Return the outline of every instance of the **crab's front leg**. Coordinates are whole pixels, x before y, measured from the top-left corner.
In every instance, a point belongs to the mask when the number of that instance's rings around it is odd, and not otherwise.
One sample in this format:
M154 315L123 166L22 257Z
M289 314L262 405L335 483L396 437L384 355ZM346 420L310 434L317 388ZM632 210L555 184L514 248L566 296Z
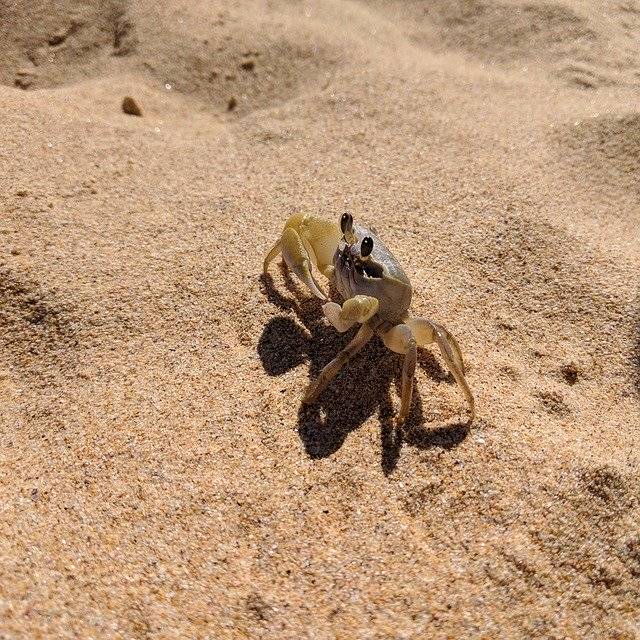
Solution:
M270 262L281 253L287 265L302 281L314 295L323 300L328 298L314 276L313 267L317 267L321 273L329 277L333 269L332 262L335 251L342 236L341 230L337 224L322 219L309 214L295 214L288 219L281 237L269 252L264 261L263 270L266 275Z
M336 375L348 360L360 351L369 341L374 336L374 331L370 328L368 324L363 324L360 328L356 335L343 350L339 352L337 356L324 367L317 379L309 384L303 397L303 403L308 404L313 403Z
M345 301L342 306L332 302L322 305L325 315L329 321L338 331L343 332L357 323L363 324L351 342L330 362L325 366L316 380L309 384L302 401L308 404L314 402L320 394L337 374L344 364L364 347L375 333L366 323L378 310L378 300L369 296L359 295Z

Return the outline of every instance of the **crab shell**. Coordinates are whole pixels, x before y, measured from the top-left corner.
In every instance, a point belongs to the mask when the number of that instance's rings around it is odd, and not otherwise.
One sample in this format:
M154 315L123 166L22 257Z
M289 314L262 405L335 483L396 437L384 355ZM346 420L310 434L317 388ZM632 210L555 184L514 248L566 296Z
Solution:
M374 231L354 223L353 229L357 242L350 245L342 239L333 257L334 275L334 285L345 300L361 295L369 296L377 299L379 303L377 314L380 320L395 324L403 321L406 317L411 302L412 288L410 281L395 258ZM367 258L361 258L361 242L367 235L373 239L373 250Z

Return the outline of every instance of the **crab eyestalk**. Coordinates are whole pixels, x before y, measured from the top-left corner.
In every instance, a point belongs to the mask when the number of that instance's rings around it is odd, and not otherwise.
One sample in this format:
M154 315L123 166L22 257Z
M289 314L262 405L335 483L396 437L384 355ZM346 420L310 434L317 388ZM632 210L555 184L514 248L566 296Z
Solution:
M353 218L351 214L346 212L341 215L340 226L344 240L348 245L353 245L358 241L353 231Z

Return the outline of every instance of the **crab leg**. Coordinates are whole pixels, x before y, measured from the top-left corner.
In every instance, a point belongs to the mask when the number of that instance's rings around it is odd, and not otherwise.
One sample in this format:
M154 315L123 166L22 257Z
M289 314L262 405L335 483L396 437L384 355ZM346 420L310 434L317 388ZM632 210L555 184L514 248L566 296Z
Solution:
M374 334L374 332L367 324L363 324L356 335L340 353L330 362L325 366L316 380L309 384L303 398L303 402L307 404L313 403L348 360L360 351L369 341Z
M267 273L269 265L281 252L281 240L279 239L271 249L268 253L264 260L263 265L263 273Z
M460 349L454 337L446 328L439 324L424 318L413 318L406 321L415 335L418 345L422 347L435 341L448 368L462 390L469 405L471 415L470 422L475 419L475 405L473 396L464 376L465 369Z
M409 414L413 390L414 379L417 357L417 347L415 338L412 329L406 324L399 324L382 334L382 338L386 346L395 352L405 355L403 366L402 378L401 407L396 420L397 424L401 425Z
M265 259L263 267L266 274L269 263L281 252L286 263L289 267L311 291L314 295L323 300L326 300L326 296L313 275L312 270L312 260L298 233L293 228L289 227L284 230L281 238L271 250Z

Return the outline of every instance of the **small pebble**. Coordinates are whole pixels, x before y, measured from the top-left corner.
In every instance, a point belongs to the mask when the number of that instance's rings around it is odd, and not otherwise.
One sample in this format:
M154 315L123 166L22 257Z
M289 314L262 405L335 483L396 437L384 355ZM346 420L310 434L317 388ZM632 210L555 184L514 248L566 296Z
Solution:
M143 116L141 109L133 98L127 95L122 102L122 109L125 114L136 116Z
M68 29L59 29L50 36L48 40L49 45L54 46L58 45L65 41L68 34Z
M32 85L33 81L33 77L29 76L18 76L14 81L14 85L22 89L26 89Z

